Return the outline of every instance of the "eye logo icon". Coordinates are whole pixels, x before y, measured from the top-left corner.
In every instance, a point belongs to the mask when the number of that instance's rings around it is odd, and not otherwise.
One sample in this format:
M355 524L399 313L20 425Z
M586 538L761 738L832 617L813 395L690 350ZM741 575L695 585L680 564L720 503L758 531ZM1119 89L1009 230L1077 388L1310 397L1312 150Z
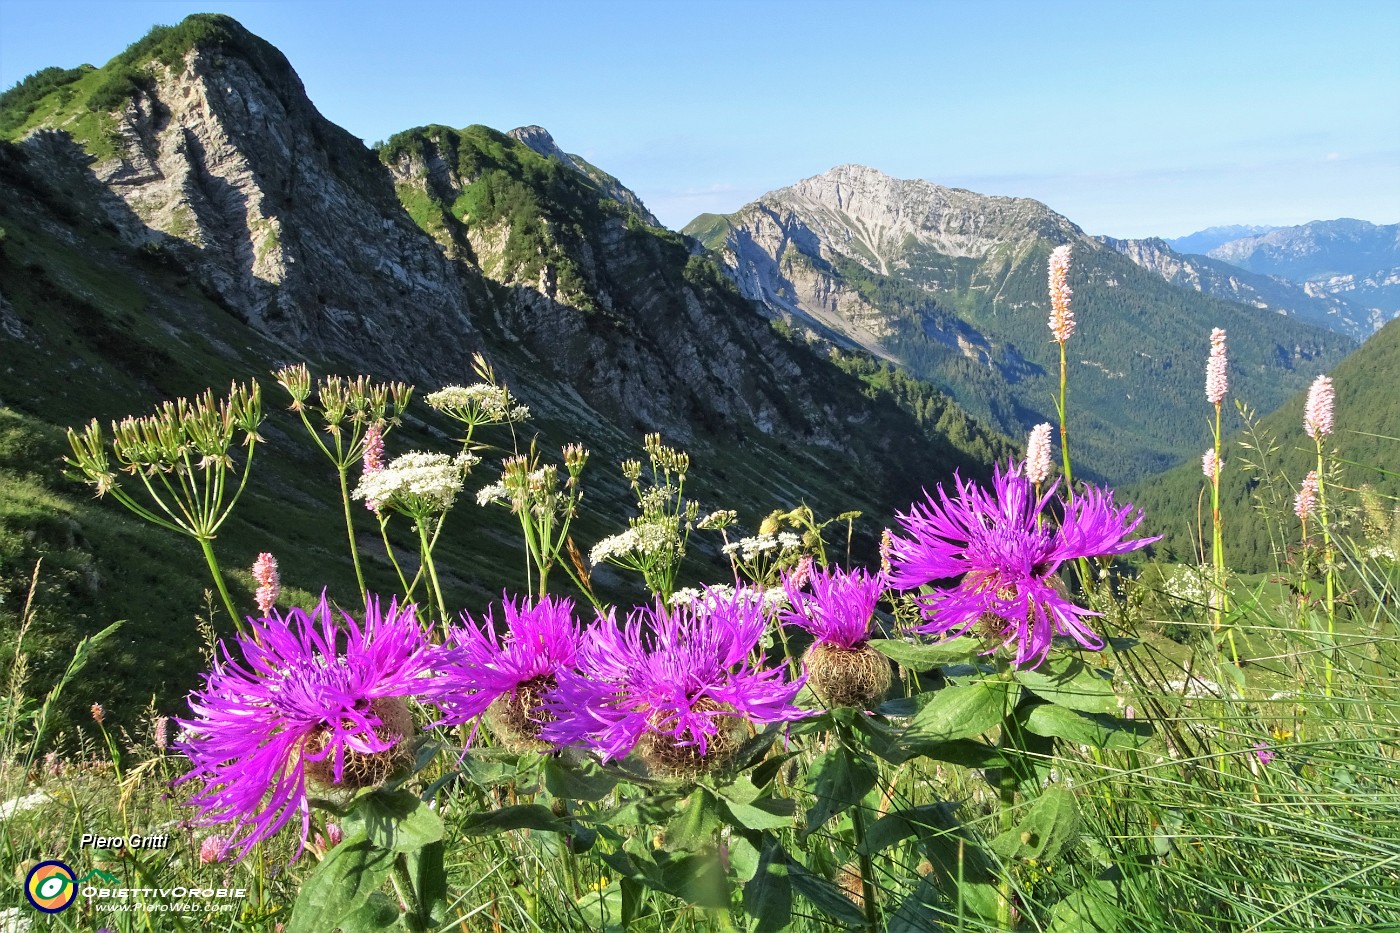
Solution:
M58 913L70 906L77 896L77 882L73 871L66 863L51 859L36 865L28 874L25 885L25 894L31 905L41 912Z

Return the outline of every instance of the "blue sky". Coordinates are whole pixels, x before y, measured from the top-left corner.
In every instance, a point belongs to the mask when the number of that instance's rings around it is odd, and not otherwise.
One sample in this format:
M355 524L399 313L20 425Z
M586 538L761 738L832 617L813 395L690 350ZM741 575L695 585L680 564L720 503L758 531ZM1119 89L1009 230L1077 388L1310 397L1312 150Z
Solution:
M370 143L421 123L546 126L560 143L622 179L668 226L679 227L700 212L730 212L763 193L848 161L984 193L1037 198L1094 234L1177 236L1220 223L1288 224L1346 216L1387 224L1400 218L1400 2L1152 2L1069 2L690 0L536 2L301 0L188 3L183 0L0 0L0 85L8 87L40 67L103 63L157 23L172 24L191 12L227 12L285 52L324 115Z

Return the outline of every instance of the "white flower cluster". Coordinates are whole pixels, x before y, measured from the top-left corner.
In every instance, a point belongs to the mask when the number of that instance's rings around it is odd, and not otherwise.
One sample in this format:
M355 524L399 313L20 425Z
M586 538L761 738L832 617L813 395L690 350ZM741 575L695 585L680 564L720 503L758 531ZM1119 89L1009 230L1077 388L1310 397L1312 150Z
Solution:
M479 505L484 507L495 501L510 503L510 495L503 482L497 482L484 487L477 492L476 498Z
M505 387L484 383L477 383L470 386L449 386L428 395L425 400L433 408L470 423L485 422L512 422L526 420L531 415L527 406L516 404Z
M649 556L672 550L679 545L679 538L673 524L649 522L638 524L619 534L608 537L597 543L590 552L590 561L595 566L610 559L617 559L630 554Z
M1205 568L1181 565L1174 570L1162 580L1162 592L1172 600L1196 606L1203 606L1207 604L1210 591L1208 574L1212 572L1211 568Z
M680 589L673 593L668 601L673 608L690 607L699 615L704 615L714 610L718 602L727 602L735 599L736 591L734 587L726 584L716 584L704 589L689 587ZM775 613L787 605L786 593L780 588L745 587L737 591L740 600L750 605L761 602L764 613Z
M449 508L462 488L464 475L480 458L465 452L454 458L440 453L411 452L394 459L379 472L363 475L352 497L402 507L412 511L424 506L432 510L445 510Z
M801 545L801 537L791 532L780 532L776 534L760 534L756 536L743 538L725 545L721 550L726 556L738 553L741 560L750 561L767 552L776 550L780 553L787 553L799 549Z
M697 522L696 528L703 530L724 528L733 523L737 520L737 513L733 510L717 510L706 515Z

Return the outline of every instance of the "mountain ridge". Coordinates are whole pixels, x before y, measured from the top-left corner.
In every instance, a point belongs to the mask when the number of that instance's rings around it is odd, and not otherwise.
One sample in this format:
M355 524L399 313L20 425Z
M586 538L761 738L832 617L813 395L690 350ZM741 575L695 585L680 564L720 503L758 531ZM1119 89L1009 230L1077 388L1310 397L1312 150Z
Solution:
M777 317L882 354L918 377L944 387L971 412L1012 437L1054 417L1052 373L1059 375L1047 332L1046 258L1053 247L1071 243L1075 256L1071 281L1082 326L1068 348L1076 372L1071 381L1082 425L1078 450L1088 476L1118 481L1140 477L1194 455L1197 385L1177 364L1203 359L1210 330L1219 325L1241 334L1241 378L1268 409L1352 347L1350 338L1172 285L1082 231L1074 222L1034 200L988 197L923 181L895 179L869 167L846 165L766 194L730 215L707 215L684 229L717 255L742 291Z

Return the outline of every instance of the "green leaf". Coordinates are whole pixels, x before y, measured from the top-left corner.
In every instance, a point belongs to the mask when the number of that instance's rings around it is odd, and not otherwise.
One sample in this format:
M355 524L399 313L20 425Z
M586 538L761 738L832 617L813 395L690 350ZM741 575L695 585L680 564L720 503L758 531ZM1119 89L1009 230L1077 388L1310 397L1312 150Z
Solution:
M949 640L932 644L921 644L899 639L870 639L870 645L900 665L917 670L924 670L948 664L966 662L977 656L981 650L981 643L976 639L966 636L959 636Z
M395 854L374 846L366 835L356 834L333 847L302 886L287 926L287 933L322 933L337 926L346 918L360 909L383 883L392 869Z
M566 827L553 813L550 808L540 804L522 804L468 815L462 823L462 832L466 835L491 835L510 830L530 829L554 832L562 832Z
M414 794L406 791L377 791L359 798L357 804L368 837L375 846L395 852L411 852L443 839L444 829L440 816Z
M873 855L900 842L905 838L914 837L923 839L959 829L960 824L953 815L957 805L952 803L944 802L918 806L889 813L869 826L865 838L858 841L858 851L865 855Z
M601 800L614 790L619 781L617 776L605 771L597 764L587 759L582 759L576 763L566 764L562 759L549 759L544 766L545 786L553 796L575 800L593 802Z
M665 831L666 844L670 850L695 851L713 847L720 824L720 815L716 798L706 788L697 786L686 801L680 811L667 823Z
M1038 704L1026 711L1022 725L1025 729L1037 735L1062 739L1099 748L1129 749L1142 747L1152 736L1151 726L1147 722L1126 720L1101 713L1086 713L1051 704Z
M620 881L601 890L588 891L578 902L577 907L589 929L601 931L609 927L616 928L621 918L623 910L623 895Z
M1115 904L1119 895L1117 883L1101 879L1097 879L1089 882L1056 904L1051 913L1048 933L1117 933L1122 927L1125 916L1124 911Z
M1003 859L1051 859L1077 837L1079 820L1076 800L1072 792L1058 785L1052 785L1033 801L1025 815L1015 827L995 837L989 845L990 849Z
M340 933L374 933L392 929L398 925L401 915L398 905L384 893L375 891L360 908L341 922Z
M729 859L731 869L738 880L746 884L754 878L759 865L760 855L759 851L749 839L736 833L730 836L727 842Z
M875 786L877 779L877 765L871 757L857 750L838 747L818 757L809 770L807 777L807 787L816 798L807 815L806 833L811 833L826 823L832 816L853 806L860 805L865 795Z
M769 797L756 800L752 803L743 803L724 797L723 801L724 809L728 812L730 825L741 828L757 831L792 828L796 802L790 799Z
M692 904L703 907L728 908L730 901L729 884L716 851L697 853L690 852L677 854L667 850L656 850L653 855L661 870L662 889Z
M443 923L446 916L448 893L448 880L445 865L445 845L439 840L407 854L408 868L420 902L429 915L439 924Z
M913 717L898 739L897 747L920 749L919 754L929 755L928 747L934 744L978 736L999 724L1007 707L1009 686L1005 681L979 680L965 686L946 687L933 693L931 697Z
M825 919L848 926L866 926L866 919L862 911L832 882L813 874L794 860L789 864L789 876L792 887L807 900L813 904L825 915Z
M628 801L617 807L592 815L591 820L596 825L623 826L648 826L666 822L674 815L677 795L668 793L649 796Z
M1017 670L1014 675L1016 680L1049 703L1084 712L1097 713L1117 713L1120 701L1114 691L1111 671L1100 668L1090 668L1079 656L1062 654L1050 658L1036 670Z
M760 855L755 873L750 881L744 886L743 907L749 919L749 933L780 933L792 926L792 893L789 871L790 861L776 840L766 845Z

